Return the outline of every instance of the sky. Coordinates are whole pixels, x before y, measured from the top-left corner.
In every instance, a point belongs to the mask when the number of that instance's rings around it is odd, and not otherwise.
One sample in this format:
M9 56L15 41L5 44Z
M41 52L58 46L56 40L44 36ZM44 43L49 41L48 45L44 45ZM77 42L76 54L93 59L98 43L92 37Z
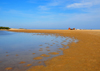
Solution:
M0 26L3 26L13 28L17 28L34 29L68 29L70 26L70 28L83 29L100 29L100 0L0 0Z

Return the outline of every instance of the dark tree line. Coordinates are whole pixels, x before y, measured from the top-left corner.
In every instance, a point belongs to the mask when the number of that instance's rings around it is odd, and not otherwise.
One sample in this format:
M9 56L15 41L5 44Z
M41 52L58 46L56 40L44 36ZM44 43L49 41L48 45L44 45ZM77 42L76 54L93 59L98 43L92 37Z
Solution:
M0 27L0 29L11 29L8 27Z

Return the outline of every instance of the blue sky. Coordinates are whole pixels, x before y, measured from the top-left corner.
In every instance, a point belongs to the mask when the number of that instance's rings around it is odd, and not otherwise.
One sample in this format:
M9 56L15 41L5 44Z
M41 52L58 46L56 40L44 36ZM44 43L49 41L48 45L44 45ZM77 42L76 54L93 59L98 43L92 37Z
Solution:
M36 29L66 29L70 27L70 28L89 29L100 29L100 0L0 0L0 26L7 26L13 28L19 28Z

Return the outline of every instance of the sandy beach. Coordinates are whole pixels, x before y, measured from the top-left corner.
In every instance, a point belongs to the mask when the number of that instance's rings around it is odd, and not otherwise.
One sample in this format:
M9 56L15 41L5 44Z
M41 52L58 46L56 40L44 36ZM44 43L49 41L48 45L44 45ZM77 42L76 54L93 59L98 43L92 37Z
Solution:
M1 14L0 23L0 71L100 71L100 0L0 0L0 16Z
M60 35L61 36L65 37L65 36L73 38L72 37L74 37L74 38L80 40L76 43L72 43L68 45L69 47L68 49L64 49L63 51L64 55L61 55L53 58L49 60L45 61L46 66L41 65L39 66L34 66L28 69L27 71L41 71L39 70L44 71L100 71L100 30L27 30L23 29L19 30L10 29L9 31L15 32L19 32L34 33L56 33Z

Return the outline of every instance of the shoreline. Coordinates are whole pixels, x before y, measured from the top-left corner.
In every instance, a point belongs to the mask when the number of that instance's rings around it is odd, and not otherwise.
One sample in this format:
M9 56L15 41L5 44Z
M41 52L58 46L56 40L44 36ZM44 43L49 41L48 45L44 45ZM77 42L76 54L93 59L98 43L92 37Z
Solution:
M10 30L5 30L5 31L18 32L33 33L61 33L74 32L82 32L86 31L87 32L100 31L100 30L64 30L54 29L56 30L50 29L8 29Z
M27 30L23 29L19 30L18 29L16 30L9 30L7 31L18 32L34 33L57 33L61 36L74 37L74 38L79 40L80 41L76 43L72 43L68 45L69 47L68 49L64 49L63 51L64 55L58 56L46 61L45 60L46 67L42 65L38 66L34 66L28 69L27 71L41 71L39 70L44 71L100 71L100 30Z

